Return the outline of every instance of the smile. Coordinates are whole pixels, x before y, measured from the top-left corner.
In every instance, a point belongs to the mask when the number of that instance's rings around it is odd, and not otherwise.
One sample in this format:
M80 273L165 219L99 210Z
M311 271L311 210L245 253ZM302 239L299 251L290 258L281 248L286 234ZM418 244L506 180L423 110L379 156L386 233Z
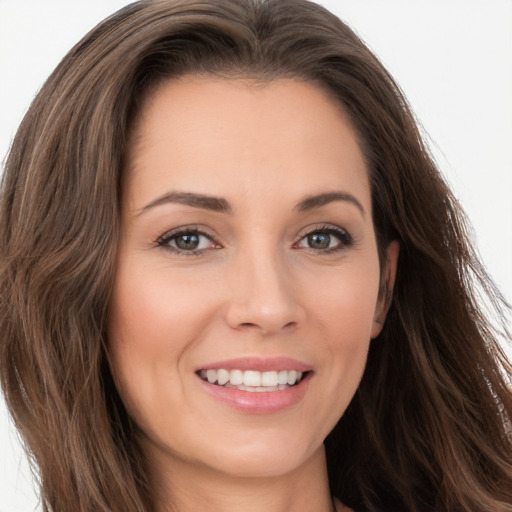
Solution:
M261 392L282 391L298 384L302 379L304 374L300 371L294 370L264 371L234 369L230 370L222 369L202 369L198 373L202 380L218 386L252 392Z
M314 367L309 363L288 357L256 357L248 356L205 363L194 370L201 388L216 401L245 414L263 414L276 413L287 409L302 401L308 389L314 373Z

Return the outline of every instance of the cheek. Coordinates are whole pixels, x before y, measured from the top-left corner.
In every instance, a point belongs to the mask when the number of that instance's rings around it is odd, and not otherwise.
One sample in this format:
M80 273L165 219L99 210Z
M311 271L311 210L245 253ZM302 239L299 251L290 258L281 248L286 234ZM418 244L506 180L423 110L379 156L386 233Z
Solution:
M166 277L170 272L164 267L156 268L128 263L120 266L114 289L110 319L109 323L111 339L131 344L135 349L148 354L160 350L165 351L166 354L178 352L190 341L192 334L208 314L208 287L205 283L190 277L178 279L175 272Z
M311 306L326 328L342 342L357 345L361 339L369 340L371 334L378 305L379 275L379 264L373 260L341 269L337 272L333 272L322 287L317 288L316 293L311 294L314 298Z
M356 391L365 368L369 346L374 324L379 285L379 265L374 263L350 267L346 272L341 269L338 273L334 273L322 288L314 296L310 309L315 312L315 323L311 326L312 330L320 333L319 340L323 345L322 356L329 369L329 383L327 391L340 398L338 415L342 413Z
M165 387L180 389L180 368L187 360L188 355L196 344L200 342L200 334L211 317L213 308L208 299L208 291L204 283L180 283L179 279L165 279L166 269L133 264L121 262L114 286L108 329L110 361L115 382L128 410L136 416L161 408L158 399Z

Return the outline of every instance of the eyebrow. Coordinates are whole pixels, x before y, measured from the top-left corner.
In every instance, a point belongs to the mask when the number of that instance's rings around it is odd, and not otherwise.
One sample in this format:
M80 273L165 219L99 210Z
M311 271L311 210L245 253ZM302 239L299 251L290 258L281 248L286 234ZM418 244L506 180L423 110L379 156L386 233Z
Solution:
M155 207L170 203L175 203L212 211L232 214L233 210L229 202L223 198L196 193L175 191L176 192L170 192L158 197L140 209L137 214L138 216ZM302 212L316 209L335 201L343 201L355 205L364 217L366 213L364 208L360 202L353 195L346 192L335 191L309 196L299 202L295 207L296 211Z
M343 201L352 204L358 208L364 218L366 213L364 208L358 199L351 194L344 192L334 191L336 192L330 192L309 196L299 202L295 208L296 210L301 212L319 208L334 201Z
M140 209L137 215L140 215L150 209L164 204L173 203L181 204L197 208L209 210L217 212L231 213L232 209L228 201L222 198L200 194L187 192L170 192L158 197Z

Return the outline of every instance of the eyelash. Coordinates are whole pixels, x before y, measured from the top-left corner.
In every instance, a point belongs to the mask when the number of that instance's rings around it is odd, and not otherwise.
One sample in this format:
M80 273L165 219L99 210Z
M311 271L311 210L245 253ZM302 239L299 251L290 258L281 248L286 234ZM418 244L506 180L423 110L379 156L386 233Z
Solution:
M181 237L188 235L208 238L212 244L217 246L213 248L220 248L221 246L217 244L211 235L195 227L185 227L174 229L164 234L156 240L156 245L179 255L190 256L202 256L208 248L186 250L170 245L174 241ZM331 225L326 225L322 226L316 226L301 235L299 241L294 244L294 247L313 234L334 236L339 239L339 243L333 247L328 247L324 249L317 249L310 247L303 247L304 250L318 254L330 254L345 250L354 244L354 238L344 229Z
M186 250L170 245L172 241L184 236L189 235L201 237L202 236L208 238L213 245L217 245L212 236L204 231L201 230L196 227L193 228L189 227L180 227L167 232L157 239L156 242L157 246L175 253L175 254L187 256L202 256L206 249L202 249Z
M354 244L354 239L345 229L331 225L326 225L322 226L316 226L302 234L298 243L300 243L308 237L315 234L334 236L339 239L339 243L333 247L329 247L324 249L317 249L309 247L304 247L304 249L315 253L330 254L346 250Z

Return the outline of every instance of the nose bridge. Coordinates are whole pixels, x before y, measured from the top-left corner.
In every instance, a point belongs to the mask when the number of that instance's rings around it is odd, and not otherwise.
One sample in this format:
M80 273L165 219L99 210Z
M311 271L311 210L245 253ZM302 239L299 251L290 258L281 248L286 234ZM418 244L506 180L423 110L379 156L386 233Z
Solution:
M230 303L228 307L228 322L232 328L248 328L257 329L264 333L272 333L298 324L301 316L301 309L296 299L292 271L281 252L268 241L264 244L260 243L249 247L244 251L239 252L235 266L235 272Z

